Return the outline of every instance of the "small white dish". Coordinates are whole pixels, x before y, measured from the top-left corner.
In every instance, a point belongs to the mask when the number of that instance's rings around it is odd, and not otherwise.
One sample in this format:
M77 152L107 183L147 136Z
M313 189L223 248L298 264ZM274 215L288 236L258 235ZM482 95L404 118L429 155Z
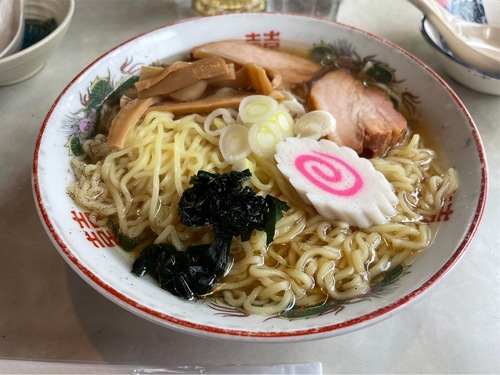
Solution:
M10 56L0 59L0 86L4 86L21 82L33 76L41 70L49 57L59 45L68 29L74 12L75 7L74 0L25 0L25 6L24 11L25 19L37 20L44 21L49 19L53 19L57 25L55 30L38 42Z
M437 58L450 76L459 83L478 92L493 95L500 95L500 76L492 74L485 73L463 62L452 53L445 44L437 29L426 17L422 17L420 29L424 38L430 45L433 49ZM482 3L486 20L490 25L500 25L500 0L483 0ZM465 16L458 13L457 16ZM480 22L480 20L476 20L473 22Z
M0 0L0 59L4 58L20 50L23 42L24 28L24 0Z
M439 31L444 38L448 47L459 59L467 64L476 68L481 71L496 75L500 75L500 48L499 44L500 36L500 27L490 22L486 23L470 22L458 17L444 9L439 3L434 0L409 0L416 6L423 11L426 17Z
M467 87L479 92L492 95L500 95L500 77L490 74L482 72L468 65L459 59L444 47L439 32L435 26L424 16L421 21L420 29L424 39L432 48L436 56L446 71L454 80Z

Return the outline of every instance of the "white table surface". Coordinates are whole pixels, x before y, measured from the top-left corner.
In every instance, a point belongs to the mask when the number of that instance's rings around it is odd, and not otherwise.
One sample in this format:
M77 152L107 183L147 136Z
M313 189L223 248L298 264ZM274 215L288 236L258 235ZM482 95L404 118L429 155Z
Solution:
M456 92L474 119L484 143L489 165L489 196L482 222L470 247L458 264L431 292L394 316L367 328L338 337L302 343L272 344L211 341L164 328L138 317L109 301L78 277L59 255L46 234L39 220L33 200L30 180L34 146L41 124L51 105L68 82L92 61L116 45L136 35L179 19L193 17L189 0L77 0L74 18L66 37L41 72L29 80L16 85L0 88L0 299L0 373L25 373L33 370L32 362L13 362L8 360L50 361L86 365L90 364L144 366L259 364L264 365L321 362L324 373L500 373L500 367L500 117L500 97L480 94L461 86L448 77L438 64L419 32L420 12L405 0L344 0L337 20L371 32L395 43L421 59L445 79Z

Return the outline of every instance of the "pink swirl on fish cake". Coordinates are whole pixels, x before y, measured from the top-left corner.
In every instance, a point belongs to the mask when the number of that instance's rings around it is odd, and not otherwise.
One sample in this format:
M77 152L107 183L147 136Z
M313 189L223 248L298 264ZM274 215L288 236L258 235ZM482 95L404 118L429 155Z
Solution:
M298 171L303 174L306 179L310 182L321 189L331 194L346 197L355 195L363 187L364 183L363 179L356 169L342 159L329 154L313 150L310 154L303 154L298 156L295 160L294 164Z

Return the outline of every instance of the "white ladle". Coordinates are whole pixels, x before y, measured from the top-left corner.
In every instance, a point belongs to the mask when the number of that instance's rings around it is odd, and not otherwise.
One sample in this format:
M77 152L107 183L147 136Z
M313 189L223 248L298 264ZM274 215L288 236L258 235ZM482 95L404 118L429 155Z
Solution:
M468 64L484 72L500 75L500 27L470 22L459 19L447 11L435 0L408 0L414 5L421 10L438 30L446 41L451 51L459 58Z

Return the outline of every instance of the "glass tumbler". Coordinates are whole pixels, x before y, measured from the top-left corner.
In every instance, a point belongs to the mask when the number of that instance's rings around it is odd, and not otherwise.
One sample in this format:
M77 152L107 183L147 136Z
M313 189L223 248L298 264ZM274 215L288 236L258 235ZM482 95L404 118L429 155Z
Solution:
M192 7L199 15L209 15L230 13L253 12L257 12L264 11L266 6L266 0L192 0Z

